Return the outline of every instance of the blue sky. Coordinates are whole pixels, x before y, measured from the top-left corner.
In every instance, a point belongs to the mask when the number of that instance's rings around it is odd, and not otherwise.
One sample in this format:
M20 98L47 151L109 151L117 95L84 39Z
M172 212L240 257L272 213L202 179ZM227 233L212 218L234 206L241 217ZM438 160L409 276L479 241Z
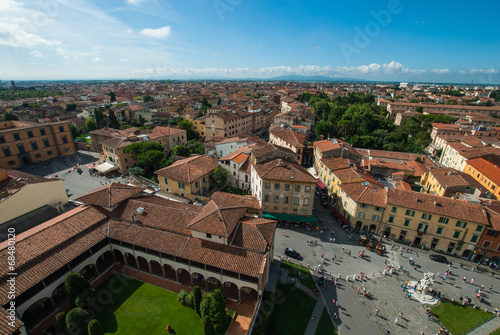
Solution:
M366 1L230 0L40 0L0 0L0 79L114 79L267 78L290 74L356 78L372 80L421 82L426 81L489 84L500 83L500 36L497 22L500 3L495 1L424 1L410 0Z

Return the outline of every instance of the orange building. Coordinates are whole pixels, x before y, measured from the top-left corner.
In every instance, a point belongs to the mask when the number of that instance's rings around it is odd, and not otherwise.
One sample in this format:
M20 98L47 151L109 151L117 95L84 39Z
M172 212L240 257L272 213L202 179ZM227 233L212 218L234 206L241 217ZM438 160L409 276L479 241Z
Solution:
M498 158L491 156L492 159L487 159L489 156L485 157L467 160L465 165L464 172L470 175L488 190L493 195L498 199L500 198L500 169L498 165L493 161L498 161Z

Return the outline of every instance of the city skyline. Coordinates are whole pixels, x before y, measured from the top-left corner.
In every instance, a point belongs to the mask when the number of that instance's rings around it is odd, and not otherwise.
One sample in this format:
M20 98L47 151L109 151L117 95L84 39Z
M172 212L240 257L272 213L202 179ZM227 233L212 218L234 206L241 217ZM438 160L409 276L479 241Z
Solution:
M195 0L179 2L147 0L116 0L103 2L76 0L19 1L5 0L0 5L0 50L4 67L0 71L0 80L141 79L268 79L281 76L319 76L377 81L442 82L493 84L500 82L498 58L500 51L500 42L495 33L494 16L500 7L498 3L487 3L489 10L482 6L471 7L464 1L455 2L453 7L440 3L389 0L374 4L367 1L360 1L355 4L318 1L311 3L296 1Z

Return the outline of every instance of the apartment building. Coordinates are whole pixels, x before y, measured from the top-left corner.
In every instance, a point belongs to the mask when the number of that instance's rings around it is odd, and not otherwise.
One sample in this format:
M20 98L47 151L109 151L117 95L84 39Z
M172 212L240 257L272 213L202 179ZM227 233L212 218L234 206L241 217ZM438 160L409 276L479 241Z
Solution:
M242 134L247 134L252 133L252 113L238 110L225 110L215 113L207 114L204 118L205 136L212 137L233 137Z
M500 158L497 156L493 156L492 155L479 158L471 159L467 160L465 165L464 172L469 175L475 180L487 189L496 199L500 200L500 167L497 165L500 164Z
M377 100L377 105L385 107L388 109L389 113L388 117L394 117L397 113L392 112L395 110L400 111L407 111L416 112L416 109L420 107L422 108L422 112L431 114L436 113L442 113L444 112L465 114L470 113L478 113L486 115L490 115L490 113L495 112L500 113L500 107L498 106L489 107L485 106L463 105L434 104L409 103L403 102L392 102L386 99L381 98Z
M289 129L285 129L282 127L274 127L269 130L269 142L278 146L287 148L293 151L296 155L296 160L299 165L302 165L303 161L304 148L306 147L306 139L305 135L301 134Z
M433 169L423 175L422 175L420 183L423 187L426 193L432 194L444 197L452 197L458 193L471 194L477 197L490 197L491 193L471 176L466 173L455 170L451 168L440 168L438 169Z
M219 166L215 160L201 155L198 155L176 161L171 165L154 172L158 177L160 188L165 191L194 201L199 200L206 200L210 191L211 180L210 179L213 172Z
M53 158L64 156L74 153L76 149L70 129L69 125L69 121L41 124L23 121L0 121L0 167L7 170L18 168L22 166L40 162Z
M334 138L334 139L323 140L314 142L313 146L314 150L313 167L318 171L322 170L323 166L321 161L323 158L338 157L351 159L354 163L359 165L361 163L362 155L355 149L349 144L343 141Z

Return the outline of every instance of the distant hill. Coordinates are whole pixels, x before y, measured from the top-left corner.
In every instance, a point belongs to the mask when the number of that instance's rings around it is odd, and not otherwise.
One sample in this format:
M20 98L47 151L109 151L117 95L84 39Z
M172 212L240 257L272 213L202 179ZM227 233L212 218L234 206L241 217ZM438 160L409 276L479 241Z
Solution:
M326 76L314 76L294 75L284 75L270 78L262 79L268 81L307 81L328 82L367 82L367 80L355 78L330 77Z

